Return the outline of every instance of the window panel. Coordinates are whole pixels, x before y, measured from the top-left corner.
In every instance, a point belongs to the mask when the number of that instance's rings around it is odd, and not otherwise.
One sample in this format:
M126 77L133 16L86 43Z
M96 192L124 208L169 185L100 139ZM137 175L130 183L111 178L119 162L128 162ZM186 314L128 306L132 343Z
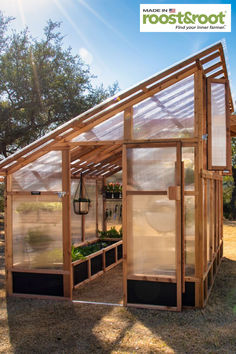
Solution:
M141 148L129 149L127 150L128 164L128 177L128 190L160 190L167 191L168 187L175 185L175 176L176 154L176 147L165 147L163 148Z
M62 233L62 200L55 196L13 196L13 265L23 268L34 269L61 269L63 266Z
M175 254L176 234L176 214L175 201L170 200L165 196L152 196L138 195L134 196L129 195L127 198L127 219L128 237L127 241L128 263L128 275L136 274L151 275L176 275L176 258Z
M211 83L211 138L212 148L211 146L212 152L212 166L227 166L226 154L227 156L227 149L226 126L226 113L225 90L225 84L219 83Z

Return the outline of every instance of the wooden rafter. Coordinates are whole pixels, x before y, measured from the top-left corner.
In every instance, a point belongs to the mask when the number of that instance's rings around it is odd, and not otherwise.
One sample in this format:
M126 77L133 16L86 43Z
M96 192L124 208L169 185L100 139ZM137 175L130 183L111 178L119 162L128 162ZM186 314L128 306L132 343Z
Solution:
M110 149L106 149L106 151L101 152L97 154L92 157L90 157L90 160L84 163L76 164L76 166L73 166L71 170L73 175L77 176L78 175L82 172L88 173L91 171L95 172L95 169L98 173L99 171L103 171L104 166L108 166L112 163L117 160L119 153L119 158L121 158L121 146L117 147L112 146Z

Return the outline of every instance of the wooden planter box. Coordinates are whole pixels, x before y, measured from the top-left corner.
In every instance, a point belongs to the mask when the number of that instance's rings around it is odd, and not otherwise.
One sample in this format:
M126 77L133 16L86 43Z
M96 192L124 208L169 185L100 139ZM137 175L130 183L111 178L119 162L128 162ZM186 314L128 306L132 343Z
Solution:
M110 241L117 242L122 240L122 238L110 238L108 237L104 238L98 237L99 242L100 241L105 241L103 242Z
M117 242L104 248L88 256L84 259L79 260L72 262L73 287L73 289L76 289L82 285L96 278L112 268L122 262L123 258L123 241L121 240Z

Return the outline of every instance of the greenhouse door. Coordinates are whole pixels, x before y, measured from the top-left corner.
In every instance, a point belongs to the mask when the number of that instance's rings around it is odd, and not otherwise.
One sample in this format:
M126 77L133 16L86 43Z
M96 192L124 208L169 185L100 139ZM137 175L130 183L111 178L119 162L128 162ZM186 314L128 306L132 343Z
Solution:
M123 149L123 199L124 217L123 221L124 237L124 305L140 307L153 307L163 309L182 310L182 280L181 221L181 143L146 143L144 144L126 144Z

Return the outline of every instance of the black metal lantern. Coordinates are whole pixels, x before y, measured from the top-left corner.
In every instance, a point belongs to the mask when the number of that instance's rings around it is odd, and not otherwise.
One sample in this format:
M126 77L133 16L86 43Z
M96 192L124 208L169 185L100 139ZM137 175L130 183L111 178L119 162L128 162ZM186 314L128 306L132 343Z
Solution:
M74 213L80 215L84 215L88 214L90 205L91 202L89 198L85 198L83 195L84 191L83 184L83 177L81 172L80 182L76 190L74 197L73 203ZM78 191L79 193L78 197L77 198ZM86 190L85 191L86 193Z

